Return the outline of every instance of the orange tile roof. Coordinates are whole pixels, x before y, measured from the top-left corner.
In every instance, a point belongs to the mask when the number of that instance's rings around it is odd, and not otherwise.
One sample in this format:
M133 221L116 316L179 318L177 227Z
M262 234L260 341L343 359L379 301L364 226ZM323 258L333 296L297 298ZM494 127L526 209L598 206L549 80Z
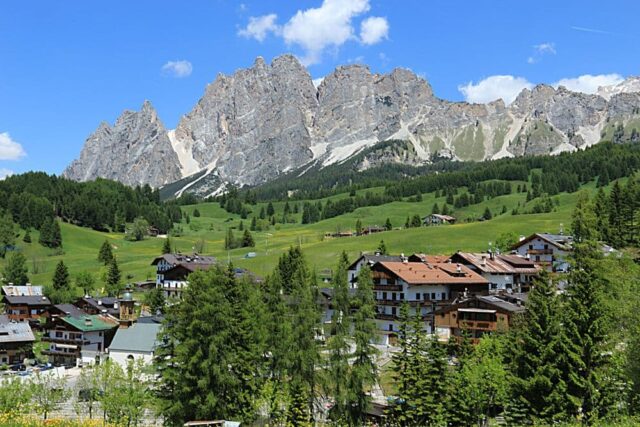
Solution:
M436 263L430 264L418 262L379 262L383 267L410 285L421 285L456 284L467 285L477 284L484 285L489 283L486 279L463 265L459 265L451 263ZM459 266L460 272L457 271Z

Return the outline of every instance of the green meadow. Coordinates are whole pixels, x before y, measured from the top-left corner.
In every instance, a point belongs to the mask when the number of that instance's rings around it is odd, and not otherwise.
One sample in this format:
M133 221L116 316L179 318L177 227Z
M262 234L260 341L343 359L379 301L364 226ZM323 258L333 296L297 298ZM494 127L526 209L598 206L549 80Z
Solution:
M244 221L237 215L228 213L216 203L204 203L182 207L190 217L190 222L181 221L182 235L170 238L176 251L191 252L202 247L202 253L215 256L222 262L230 261L236 266L246 268L259 275L268 275L281 254L293 245L300 245L312 266L319 272L334 267L339 253L345 250L351 259L366 251L374 251L382 239L390 253L411 253L450 254L458 250L477 251L484 250L501 234L509 231L524 236L536 231L553 232L569 227L571 213L578 193L569 194L563 193L551 198L557 205L551 213L511 215L512 209L518 206L521 212L530 209L536 200L526 203L526 193L515 193L486 200L482 203L456 209L453 214L458 220L458 224L404 229L406 218L417 214L423 216L430 214L434 203L442 207L446 197L435 198L434 193L424 194L421 202L400 201L379 206L359 208L353 212L312 224L300 225L301 213L295 215L297 223L275 225L264 231L252 232L256 247L229 250L224 250L224 237L230 227L238 238L243 232L238 230L241 220L247 229L253 215L257 215L265 203L260 203L252 207L252 213ZM97 260L98 249L105 239L111 243L126 282L154 280L155 270L150 264L153 258L160 254L164 239L160 237L148 237L138 242L127 241L121 233L104 233L61 222L63 245L61 252L39 246L37 232L32 232L32 243L24 243L20 234L17 247L25 254L32 284L49 284L56 264L63 259L73 276L81 271L91 271L99 279L104 273L104 268ZM363 226L384 225L388 217L395 230L365 236L337 238L324 237L326 233L354 230L356 221L360 220ZM487 207L493 212L493 220L478 221ZM284 202L274 202L276 216L283 214ZM594 193L595 188L592 183L582 187ZM337 199L348 197L348 193L331 197ZM289 201L291 208L296 202L301 208L302 202ZM200 213L199 217L192 216L196 208ZM362 191L381 191L381 187ZM256 256L246 257L251 251ZM513 182L514 189L519 183Z

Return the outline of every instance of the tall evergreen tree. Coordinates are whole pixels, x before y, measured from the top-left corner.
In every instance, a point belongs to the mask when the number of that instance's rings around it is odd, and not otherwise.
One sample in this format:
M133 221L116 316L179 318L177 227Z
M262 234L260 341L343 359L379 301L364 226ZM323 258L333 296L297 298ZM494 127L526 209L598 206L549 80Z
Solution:
M337 267L333 283L333 301L334 309L331 321L331 336L328 343L328 379L329 393L335 402L331 410L331 418L338 423L348 423L351 409L350 392L345 379L349 378L350 369L349 364L349 345L348 338L350 333L351 317L351 302L349 297L347 272L349 264L346 253L342 251Z
M163 254L168 254L172 252L171 241L168 237L165 239L164 240L161 252Z
M107 267L106 280L106 291L109 296L117 296L121 289L121 273L116 259L114 256L111 260Z
M388 253L388 251L385 243L384 240L381 240L376 250L376 252L382 255L387 255Z
M371 398L369 391L378 381L378 375L376 362L377 350L372 344L376 338L375 303L371 271L369 267L365 265L358 274L358 285L353 301L354 314L353 319L353 338L355 346L354 358L349 379L350 399L351 403L349 409L351 424L357 426L364 425L364 416L370 405Z
M586 240L597 240L597 224L596 217L593 206L589 199L589 195L585 190L579 193L577 202L572 214L571 231L575 241L580 242Z
M385 222L385 228L387 231L391 231L393 228L392 224L389 218L387 218Z
M609 243L616 247L622 247L624 244L624 236L625 234L623 218L622 214L624 210L625 201L623 197L621 185L620 185L619 181L615 181L611 190L609 197L609 205L608 203L609 210L608 214L609 220Z
M516 380L513 406L523 407L529 422L543 422L551 424L568 418L566 399L567 386L564 380L560 362L562 340L566 339L562 332L561 318L562 308L555 286L544 269L539 278L535 280L527 300L527 309L514 334L513 370Z
M52 282L53 288L56 290L68 289L70 286L69 272L67 267L61 259L56 266L53 277Z
M97 259L105 265L108 265L112 260L114 258L111 245L108 240L105 240L102 244L99 251Z
M272 202L269 202L267 206L266 213L267 216L270 217L274 215L275 214L275 210L273 205Z
M567 385L568 403L573 414L581 413L586 423L591 424L600 417L605 416L610 408L602 407L599 403L607 398L601 393L606 390L606 374L611 362L607 346L606 313L604 312L603 293L606 288L606 281L598 267L598 260L603 259L596 243L588 241L575 245L571 263L571 270L568 276L568 284L566 290L566 314L563 320L563 327L566 332L567 339L562 340L566 347L562 351L566 358L566 366L562 367Z

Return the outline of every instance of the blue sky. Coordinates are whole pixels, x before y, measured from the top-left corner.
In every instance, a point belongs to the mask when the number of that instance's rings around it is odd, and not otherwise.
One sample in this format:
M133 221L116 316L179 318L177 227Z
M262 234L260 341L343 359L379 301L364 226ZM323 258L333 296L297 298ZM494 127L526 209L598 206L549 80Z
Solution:
M215 75L250 66L259 54L267 60L290 51L306 63L313 78L322 77L341 64L356 62L367 63L374 72L387 72L396 67L408 67L428 80L439 98L484 102L501 96L508 102L518 90L536 83L564 84L578 91L593 92L598 84L616 83L626 76L639 75L640 3L634 0L584 1L512 1L342 0L258 1L202 0L198 1L128 0L90 1L80 0L50 1L8 0L0 3L0 174L38 169L57 174L78 155L87 136L104 120L111 124L124 109L138 109L146 98L154 104L167 128L174 128L182 114L189 112Z

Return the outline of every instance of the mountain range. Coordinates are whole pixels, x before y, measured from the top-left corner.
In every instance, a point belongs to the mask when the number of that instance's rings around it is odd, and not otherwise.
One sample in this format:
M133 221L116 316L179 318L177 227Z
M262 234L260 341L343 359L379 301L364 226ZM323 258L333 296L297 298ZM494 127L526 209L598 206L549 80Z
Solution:
M262 184L286 173L303 174L306 168L342 162L378 142L392 139L409 141L407 153L369 162L365 160L358 167L365 168L385 162L424 164L439 158L479 161L513 156L551 154L580 149L631 132L636 139L640 128L640 77L632 77L615 86L600 87L596 94L573 92L561 86L540 85L522 91L510 106L499 100L486 104L446 101L435 96L428 82L409 70L398 68L387 74L374 74L365 65L339 66L316 86L309 73L293 55L282 55L268 64L259 56L251 68L236 71L233 75L219 75L190 112L183 116L175 129L166 129L151 103L146 100L139 111L124 111L113 126L103 122L87 139L78 159L74 160L63 173L66 177L81 181L104 177L132 185L148 184L156 188L171 184L177 196L186 191L203 196L219 194L229 183L238 186Z

